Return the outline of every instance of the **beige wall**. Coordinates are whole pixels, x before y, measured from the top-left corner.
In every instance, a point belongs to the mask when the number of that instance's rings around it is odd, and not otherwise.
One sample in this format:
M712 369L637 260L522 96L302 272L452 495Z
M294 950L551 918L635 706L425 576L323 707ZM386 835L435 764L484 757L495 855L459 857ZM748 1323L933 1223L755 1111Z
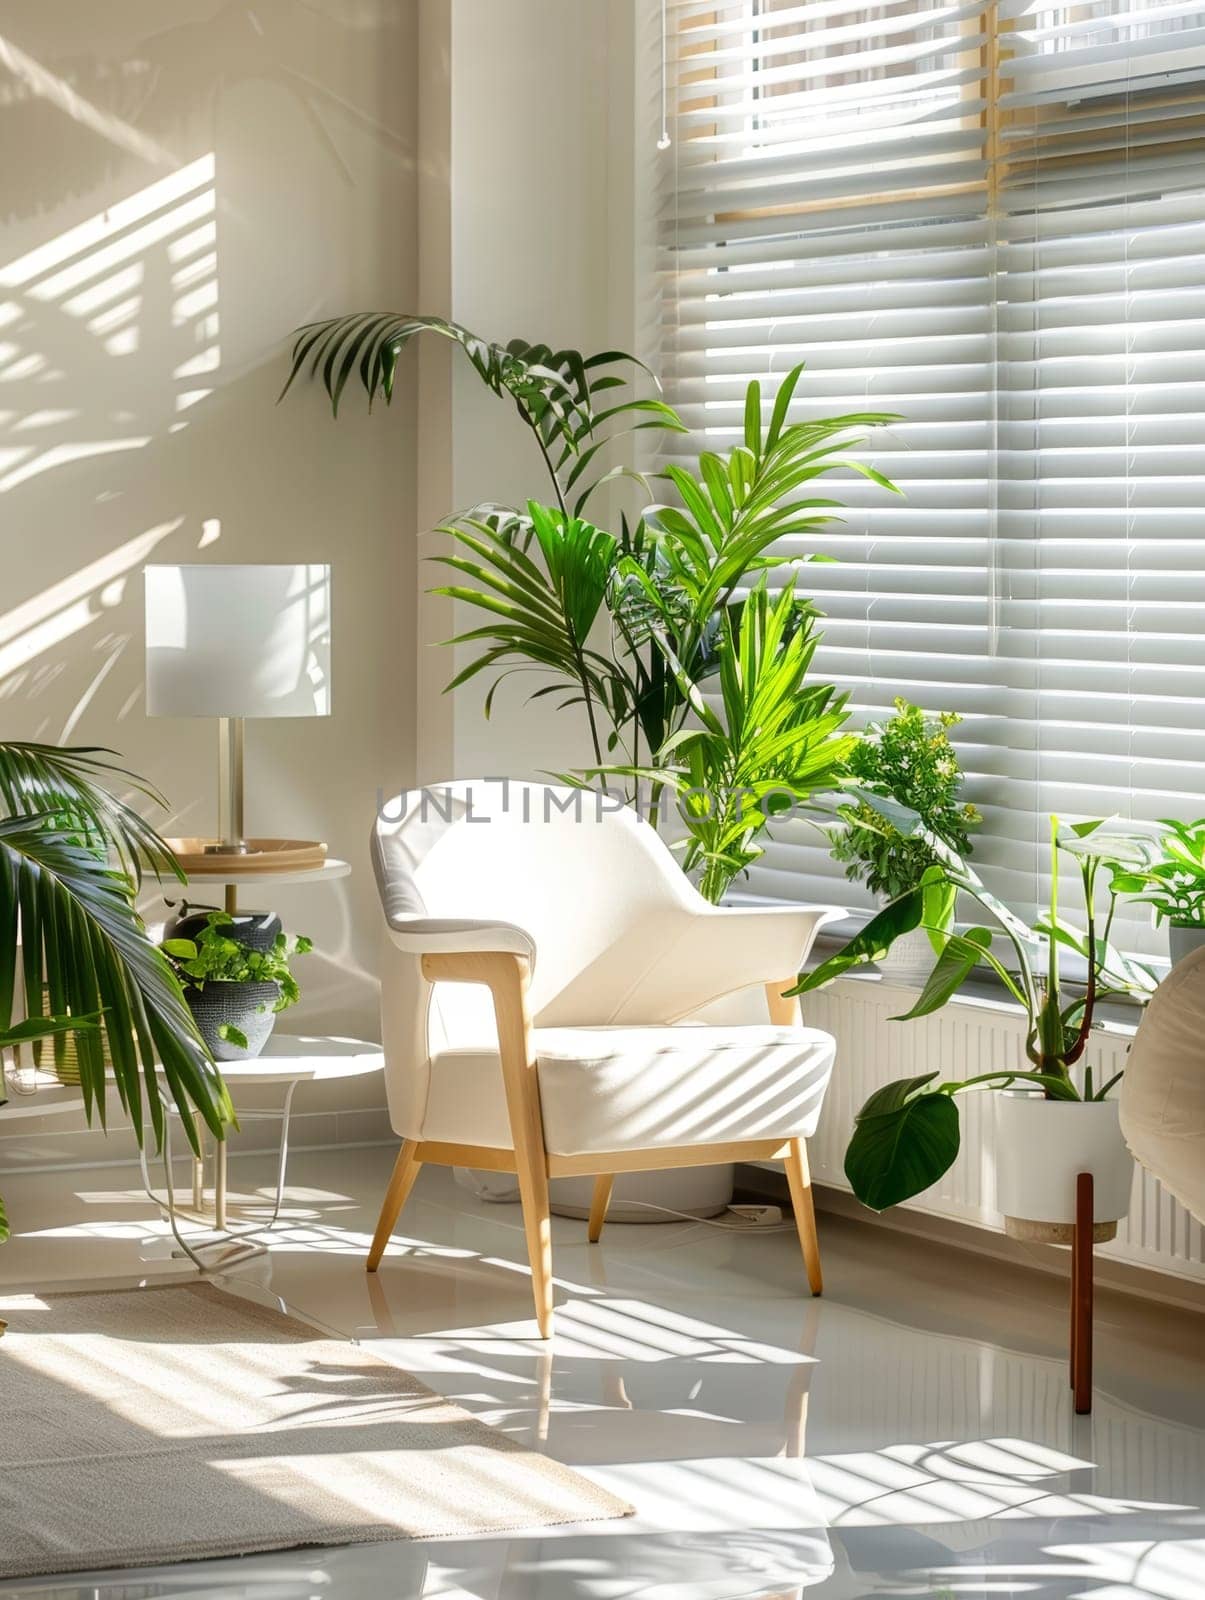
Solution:
M652 0L431 0L424 16L425 72L450 62L449 111L443 129L424 122L424 172L449 172L447 213L423 207L425 282L444 313L493 340L517 337L590 351L612 347L648 349L633 290L638 207L635 174L653 168L634 143L634 128L648 119L652 84L632 63L652 60L647 34L657 11ZM513 679L499 693L489 722L481 710L488 679L476 679L448 698L438 692L455 671L450 652L436 652L422 667L425 687L420 704L420 766L424 779L486 775L533 776L591 759L584 720L579 711L554 712L548 699L528 707L525 699L542 680L528 673ZM453 361L446 394L424 387L441 405L440 448L422 455L424 527L438 514L488 500L515 503L551 496L536 447L510 405L491 396L465 362ZM480 622L480 614L423 601L426 638L437 639ZM419 540L425 555L446 547L437 536Z
M248 731L248 830L323 837L356 868L344 885L275 891L274 905L321 948L301 970L307 996L293 1023L373 1033L379 920L364 847L375 798L420 777L534 773L588 758L575 718L524 706L528 679L503 692L487 725L479 685L442 697L453 657L433 645L454 628L446 604L423 595L439 571L423 562L442 542L419 532L459 506L544 492L539 462L523 427L433 340L404 356L394 411L371 415L350 395L336 425L319 391L302 389L277 408L288 331L306 319L377 306L450 315L488 336L648 351L647 309L633 295L635 253L648 239L636 175L651 169L632 133L655 115L653 61L654 0L258 0L252 8L209 0L13 1L0 24L0 82L11 79L3 129L24 156L0 175L0 363L0 530L7 559L0 643L4 735L113 744L172 798L164 831L208 831L216 821L216 728L144 717L141 567L148 560L330 560L334 568L333 716L327 721L252 724ZM337 1137L372 1136L380 1084L306 1095L316 1139L334 1129L322 1115L343 1108ZM72 1154L61 1128L22 1123L21 1159L52 1160Z
M374 971L380 926L364 847L378 787L391 792L411 779L414 735L414 370L407 367L392 414L349 405L336 425L318 390L302 390L277 407L289 330L306 319L364 307L412 308L417 294L415 5L394 0L259 0L251 7L211 0L12 1L0 21L4 159L0 174L0 532L4 550L0 653L3 736L113 745L171 798L164 831L208 831L216 822L216 730L212 724L145 718L141 568L146 560L330 561L334 570L333 715L328 721L256 723L248 728L248 831L324 838L356 868L345 885L277 891L275 905L322 948L302 969L307 1023L373 1034L378 1020ZM368 1083L356 1104L381 1105L380 1084Z

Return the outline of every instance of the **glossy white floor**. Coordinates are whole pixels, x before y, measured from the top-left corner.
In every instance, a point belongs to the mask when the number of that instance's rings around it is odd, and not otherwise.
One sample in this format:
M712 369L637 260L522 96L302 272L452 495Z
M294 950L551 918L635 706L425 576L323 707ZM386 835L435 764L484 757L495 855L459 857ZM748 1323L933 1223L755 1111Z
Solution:
M636 1519L470 1543L364 1545L7 1585L0 1594L72 1600L235 1600L457 1600L713 1600L806 1594L810 1600L866 1597L1200 1600L1205 1594L1205 1347L1202 1320L1111 1294L1099 1297L1096 1414L1074 1419L1066 1380L1064 1289L1055 1279L930 1246L905 1246L865 1226L821 1216L828 1290L822 1302L809 1300L793 1233L730 1233L702 1225L614 1226L591 1248L580 1223L555 1223L559 1326L551 1350L534 1340L518 1208L477 1204L440 1172L424 1173L377 1280L363 1273L363 1258L392 1153L377 1149L297 1155L286 1216L268 1255L239 1268L224 1281L366 1343L489 1421L609 1484L638 1506ZM3 1186L16 1237L0 1251L0 1311L19 1292L180 1274L128 1168L8 1178ZM233 1167L236 1188L270 1184L268 1162L244 1157Z

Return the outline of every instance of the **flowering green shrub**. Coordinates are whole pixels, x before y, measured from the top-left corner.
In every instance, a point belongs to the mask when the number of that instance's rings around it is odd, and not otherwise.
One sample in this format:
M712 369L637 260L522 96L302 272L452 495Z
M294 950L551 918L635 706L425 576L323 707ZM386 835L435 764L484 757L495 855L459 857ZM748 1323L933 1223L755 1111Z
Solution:
M959 801L963 775L947 732L962 719L951 711L932 716L902 698L895 699L896 713L884 724L872 724L849 758L849 772L861 788L895 801L917 813L925 828L962 856L970 853L969 831L983 819L973 805ZM866 801L839 809L846 827L830 834L833 858L845 864L847 878L864 882L871 891L893 899L915 887L936 858L920 833L904 836Z

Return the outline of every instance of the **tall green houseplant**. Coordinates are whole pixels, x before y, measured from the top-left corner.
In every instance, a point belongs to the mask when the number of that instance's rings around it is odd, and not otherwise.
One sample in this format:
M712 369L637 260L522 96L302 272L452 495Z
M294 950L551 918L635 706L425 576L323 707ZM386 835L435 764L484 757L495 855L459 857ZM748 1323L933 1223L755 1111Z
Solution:
M677 503L654 502L648 481L622 462L604 463L618 441L636 430L686 431L678 415L656 395L630 394L630 379L648 370L622 351L590 356L514 341L502 348L443 320L363 313L299 329L285 392L301 373L322 381L336 413L347 384L355 375L370 399L391 399L398 355L422 331L454 342L494 393L512 400L543 461L552 499L518 508L478 507L443 525L452 549L438 558L458 580L437 590L481 612L482 623L448 642L474 645L476 654L447 688L488 673L487 716L499 683L512 673L539 669L550 677L535 693L583 709L595 761L579 780L622 780L630 799L642 778L651 784L654 812L662 792L710 788L706 815L696 796L679 808L687 830L686 861L707 897L717 899L761 850L756 841L776 808L802 803L838 782L850 742L838 732L845 704L830 686L803 686L816 641L816 609L787 585L772 606L764 582L786 558L771 553L777 540L802 537L835 516L841 501L814 491L819 479L848 468L891 490L888 479L846 454L866 429L894 420L880 413L857 413L802 423L787 420L803 368L785 375L764 417L761 384L748 385L741 439L728 453L703 452L694 470L672 464L661 477ZM610 532L588 518L601 484L619 475L635 479L650 498L638 516ZM719 710L709 706L710 679L719 682Z

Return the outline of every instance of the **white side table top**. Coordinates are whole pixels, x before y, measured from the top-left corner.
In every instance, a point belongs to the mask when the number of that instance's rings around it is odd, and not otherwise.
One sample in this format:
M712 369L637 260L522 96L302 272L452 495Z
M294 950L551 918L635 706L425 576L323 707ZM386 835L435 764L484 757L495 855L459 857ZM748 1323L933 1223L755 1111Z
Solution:
M194 890L203 885L221 886L227 884L241 886L262 885L269 889L272 885L331 882L349 876L352 870L350 862L329 856L321 866L290 871L271 871L255 870L225 873L204 873L195 871L189 875L188 888ZM163 886L170 892L178 893L182 886L165 878Z
M383 1069L383 1051L379 1044L348 1037L276 1033L270 1038L261 1055L249 1061L218 1063L223 1078L230 1084L263 1084L335 1080L363 1075ZM40 1072L35 1076L36 1091L21 1093L10 1082L6 1085L9 1099L0 1106L0 1127L13 1118L84 1109L80 1087L61 1084L51 1074Z
M259 1057L250 1060L218 1063L219 1071L228 1083L262 1084L297 1081L325 1081L358 1076L381 1070L385 1064L381 1045L353 1038L313 1035L294 1035L277 1031L272 1034Z

